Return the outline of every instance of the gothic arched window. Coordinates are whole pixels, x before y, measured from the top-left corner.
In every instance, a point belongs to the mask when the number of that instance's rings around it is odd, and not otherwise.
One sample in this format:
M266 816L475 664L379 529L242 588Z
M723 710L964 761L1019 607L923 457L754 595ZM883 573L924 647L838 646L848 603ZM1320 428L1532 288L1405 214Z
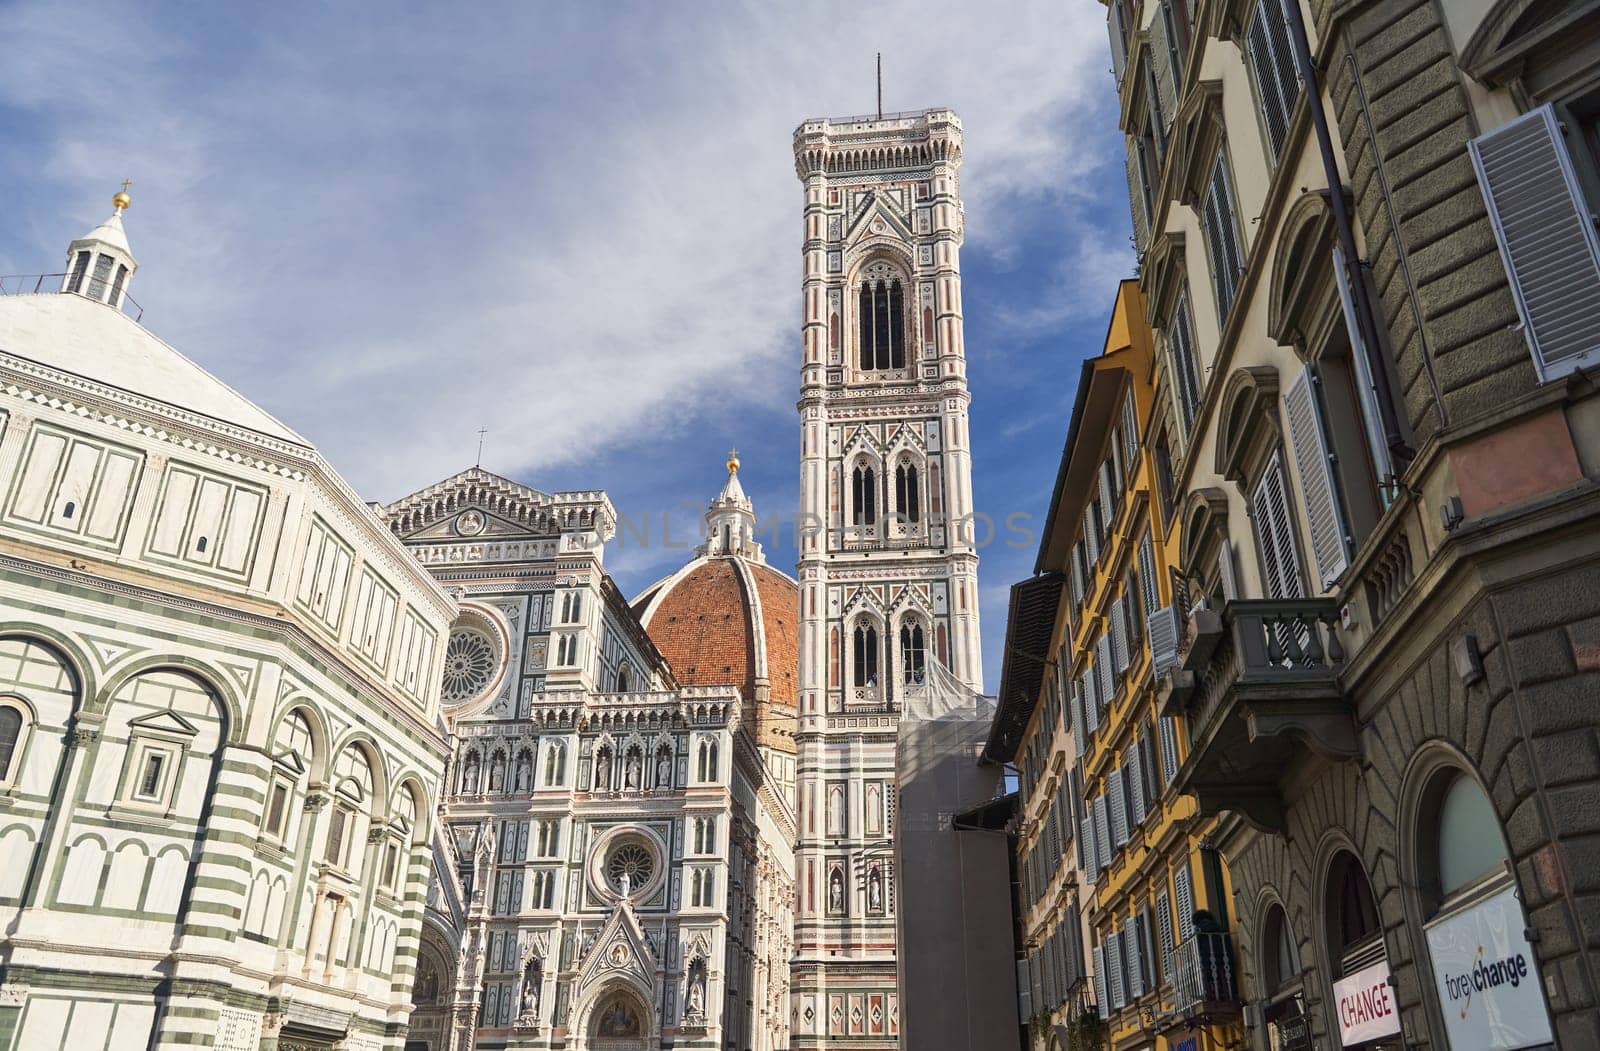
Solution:
M871 687L877 685L878 666L878 634L874 626L861 624L857 626L854 633L853 665L854 675L854 684L859 687Z
M909 685L919 685L924 682L925 672L925 637L921 624L903 624L900 633L900 643L904 672L904 682Z
M615 692L620 693L625 693L630 692L631 683L630 676L630 669L627 663L623 663L618 669L616 677L616 687Z
M905 368L904 329L904 286L898 278L870 275L861 283L858 301L858 364L860 369L867 371Z
M896 467L895 485L896 489L896 511L908 522L915 523L920 521L920 485L917 467L907 460Z
M856 526L876 524L876 479L874 470L870 465L862 464L855 467L852 476L852 521Z

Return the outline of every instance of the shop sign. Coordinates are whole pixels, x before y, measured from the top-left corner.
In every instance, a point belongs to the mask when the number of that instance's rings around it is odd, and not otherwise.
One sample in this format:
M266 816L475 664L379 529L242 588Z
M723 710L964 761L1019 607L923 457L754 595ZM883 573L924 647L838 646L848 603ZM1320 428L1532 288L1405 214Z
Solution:
M1434 922L1426 931L1438 998L1452 1051L1496 1051L1529 1047L1554 1041L1533 952L1524 935L1524 917L1513 886L1507 888L1467 909Z
M1348 1046L1400 1033L1398 1007L1390 981L1390 971L1386 961L1380 961L1333 983L1334 999L1342 1046Z

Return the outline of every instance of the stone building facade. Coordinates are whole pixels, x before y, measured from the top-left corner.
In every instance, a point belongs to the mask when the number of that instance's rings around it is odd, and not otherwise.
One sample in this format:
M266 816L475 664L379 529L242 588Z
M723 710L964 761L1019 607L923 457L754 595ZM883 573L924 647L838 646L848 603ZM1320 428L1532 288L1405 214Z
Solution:
M1217 825L1212 841L1230 866L1242 1016L1259 1048L1600 1046L1600 945L1591 846L1600 807L1595 714L1584 693L1592 676L1599 404L1586 371L1600 356L1600 248L1591 218L1600 202L1595 113L1600 94L1600 17L1589 4L1553 2L1112 2L1108 6L1142 286L1157 339L1157 408L1146 439L1177 504L1177 560L1187 592L1178 665L1162 681L1161 713L1186 719L1192 743L1176 782Z
M138 325L128 291L137 266L124 232L121 193L113 217L70 247L66 273L0 303L0 799L0 1047L22 1049L106 1047L401 1048L421 930L433 818L446 744L437 719L443 641L456 607L308 442Z
M526 1048L613 1049L737 1047L771 1051L787 1046L788 961L792 926L792 717L795 583L767 565L753 536L754 514L730 459L728 483L707 514L706 540L693 563L628 604L604 569L603 556L617 516L603 491L546 494L474 468L384 507L391 529L461 604L445 653L443 713L451 751L409 1046L418 1049Z
M800 612L797 774L799 816L792 1047L891 1047L899 1032L893 842L897 713L907 690L923 685L937 662L973 690L982 684L959 257L964 222L958 187L963 131L954 112L936 108L922 112L806 121L794 133L795 168L804 188L799 574Z

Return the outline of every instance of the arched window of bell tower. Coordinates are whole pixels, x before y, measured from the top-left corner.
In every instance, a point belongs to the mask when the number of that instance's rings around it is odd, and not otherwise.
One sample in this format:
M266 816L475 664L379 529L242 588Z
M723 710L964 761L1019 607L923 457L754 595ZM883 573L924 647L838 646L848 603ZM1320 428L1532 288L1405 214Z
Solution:
M879 261L869 264L862 272L857 297L857 366L862 371L881 371L906 368L905 279L890 263Z

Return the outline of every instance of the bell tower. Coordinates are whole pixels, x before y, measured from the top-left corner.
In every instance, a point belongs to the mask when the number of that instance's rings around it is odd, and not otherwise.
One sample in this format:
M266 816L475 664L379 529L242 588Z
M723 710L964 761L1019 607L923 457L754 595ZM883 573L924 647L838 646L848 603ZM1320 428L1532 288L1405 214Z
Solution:
M801 628L799 651L797 900L791 1041L793 1049L895 1047L899 1031L894 870L895 766L898 714L906 698L952 677L974 690L982 688L974 540L986 531L974 528L959 260L964 218L958 187L963 128L954 111L934 108L920 112L806 121L794 133L795 168L804 188L800 558Z

